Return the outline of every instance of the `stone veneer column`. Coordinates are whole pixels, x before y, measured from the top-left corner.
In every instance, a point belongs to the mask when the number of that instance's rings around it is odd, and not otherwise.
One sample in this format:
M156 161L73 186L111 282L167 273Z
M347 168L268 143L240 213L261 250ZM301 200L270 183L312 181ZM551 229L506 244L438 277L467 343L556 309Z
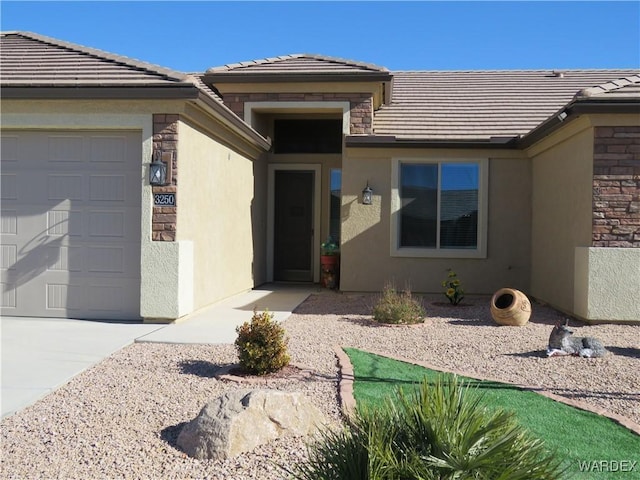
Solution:
M244 118L244 102L277 101L289 102L324 101L348 101L350 104L350 134L372 134L373 102L371 94L367 93L250 93L248 94L228 94L224 96L224 103L237 115L241 118Z
M156 152L160 152L162 161L167 165L167 186L152 186L152 193L176 193L176 206L153 207L152 226L152 241L175 241L176 233L177 207L177 166L178 114L153 114L153 153L155 158Z
M593 197L593 224L592 247L640 247L640 127L596 127L594 136Z

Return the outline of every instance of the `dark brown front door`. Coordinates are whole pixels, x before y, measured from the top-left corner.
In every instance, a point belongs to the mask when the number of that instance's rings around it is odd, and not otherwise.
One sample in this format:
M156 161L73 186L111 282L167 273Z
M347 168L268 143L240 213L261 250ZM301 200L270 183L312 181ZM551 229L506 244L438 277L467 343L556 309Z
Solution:
M274 231L274 281L294 281L311 282L313 278L312 256L313 248L313 197L314 171L289 171L277 170L275 174Z

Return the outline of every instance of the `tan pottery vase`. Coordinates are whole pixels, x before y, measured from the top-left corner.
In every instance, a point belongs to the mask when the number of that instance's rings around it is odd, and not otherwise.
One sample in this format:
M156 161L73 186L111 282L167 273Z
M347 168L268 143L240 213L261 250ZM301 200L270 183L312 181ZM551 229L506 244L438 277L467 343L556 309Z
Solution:
M515 326L521 326L527 323L530 317L532 311L531 304L526 295L518 290L510 288L503 288L495 292L491 300L491 313L494 321L500 325Z

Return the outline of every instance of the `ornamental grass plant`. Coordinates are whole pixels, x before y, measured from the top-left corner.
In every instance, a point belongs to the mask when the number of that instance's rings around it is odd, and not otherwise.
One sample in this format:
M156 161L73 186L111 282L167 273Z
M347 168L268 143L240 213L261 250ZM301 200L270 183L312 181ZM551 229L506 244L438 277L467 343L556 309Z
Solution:
M419 299L413 296L408 286L402 292L398 292L393 283L387 283L373 308L373 318L376 322L390 324L415 324L423 322L426 313Z
M371 408L359 407L342 430L326 430L318 441L309 445L308 460L287 471L299 480L401 480L405 479L444 480L450 479L527 480L558 479L564 473L562 463L555 454L547 451L541 441L533 437L518 424L511 413L486 408L478 391L459 379L447 380L440 376L434 383L424 379L417 389L407 394L398 388L395 398L387 398L383 407Z

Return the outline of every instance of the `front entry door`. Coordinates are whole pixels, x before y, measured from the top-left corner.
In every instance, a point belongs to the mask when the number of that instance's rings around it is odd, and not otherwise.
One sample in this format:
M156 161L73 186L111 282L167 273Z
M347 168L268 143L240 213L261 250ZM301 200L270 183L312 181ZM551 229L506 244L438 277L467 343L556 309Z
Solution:
M274 281L290 281L313 282L313 204L314 171L298 171L276 170L275 174L274 205Z

